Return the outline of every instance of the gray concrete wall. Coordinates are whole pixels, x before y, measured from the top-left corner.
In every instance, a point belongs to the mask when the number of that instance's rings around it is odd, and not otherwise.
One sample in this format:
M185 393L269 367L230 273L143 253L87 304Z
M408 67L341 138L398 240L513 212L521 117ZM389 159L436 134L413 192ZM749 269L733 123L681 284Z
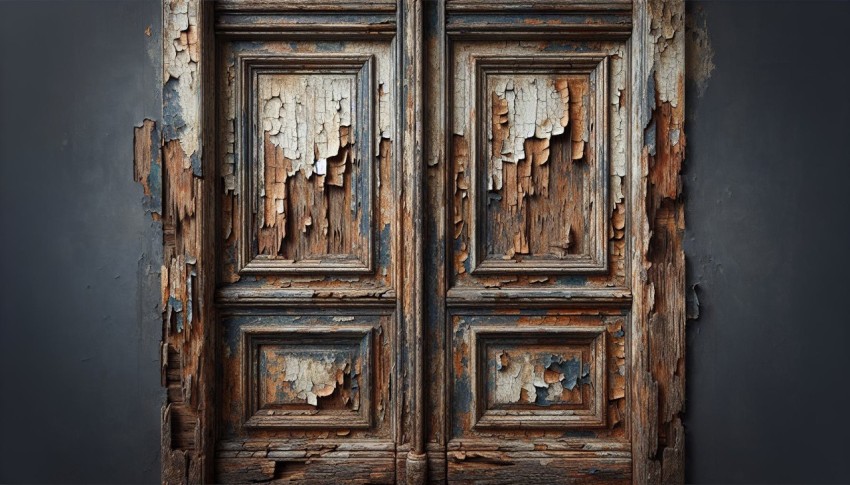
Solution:
M153 261L161 260L154 228L141 208L142 190L133 180L132 126L147 116L157 118L160 108L158 68L160 1L74 1L0 2L0 213L2 217L0 275L0 483L153 483L159 480L159 413L162 396L159 384L158 276L140 264L143 254L153 254ZM151 38L143 32L151 25Z

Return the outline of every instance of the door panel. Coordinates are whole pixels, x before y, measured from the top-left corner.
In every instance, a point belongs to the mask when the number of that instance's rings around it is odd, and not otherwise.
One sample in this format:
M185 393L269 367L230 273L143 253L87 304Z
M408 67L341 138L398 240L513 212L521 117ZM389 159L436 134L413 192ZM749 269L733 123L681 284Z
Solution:
M442 105L430 118L428 193L429 229L437 236L429 240L442 293L429 298L431 334L443 342L429 349L429 362L446 370L443 379L428 386L432 394L445 393L444 410L430 413L442 430L430 434L433 450L444 449L448 482L630 482L632 467L630 417L628 408L631 324L630 258L628 254L629 140L630 99L627 43L610 32L591 40L563 24L582 16L563 4L504 13L485 3L448 2L441 21L432 23L434 48L443 60L432 65L431 79L443 86Z
M451 249L452 285L448 294L476 296L475 289L499 288L507 294L522 294L530 291L626 287L625 218L627 109L620 109L621 97L626 96L623 46L615 43L511 42L461 41L451 43L453 63L449 83L452 90L452 134L448 142L452 156L448 204L451 208L451 226L447 230L454 241ZM609 82L616 86L614 99L609 94ZM610 76L608 64L615 65Z
M398 139L394 40L332 39L308 35L286 40L231 31L258 28L258 18L224 6L219 17L221 28L218 37L218 111L220 176L218 326L216 359L218 382L215 480L223 482L278 481L389 483L395 480L398 403L397 367L399 326L396 308L399 167L394 140ZM291 17L283 16L268 21L281 28Z
M393 229L396 210L394 196L397 173L393 153L395 130L394 66L390 42L270 41L261 42L234 40L221 43L220 113L222 198L221 203L221 263L222 297L229 298L293 295L310 296L319 293L393 298Z

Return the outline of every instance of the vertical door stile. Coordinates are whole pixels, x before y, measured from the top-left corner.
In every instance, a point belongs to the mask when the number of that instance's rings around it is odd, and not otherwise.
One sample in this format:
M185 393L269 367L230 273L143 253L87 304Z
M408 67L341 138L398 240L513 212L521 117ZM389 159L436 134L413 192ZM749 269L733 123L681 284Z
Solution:
M407 482L413 484L424 483L427 478L427 456L425 452L425 407L423 331L423 246L424 242L423 221L423 159L422 155L423 111L422 88L423 70L423 8L421 0L400 0L398 10L401 20L402 57L403 101L403 156L405 172L405 189L403 198L404 252L406 270L402 298L404 320L409 338L405 350L409 353L410 434L410 450L406 460Z

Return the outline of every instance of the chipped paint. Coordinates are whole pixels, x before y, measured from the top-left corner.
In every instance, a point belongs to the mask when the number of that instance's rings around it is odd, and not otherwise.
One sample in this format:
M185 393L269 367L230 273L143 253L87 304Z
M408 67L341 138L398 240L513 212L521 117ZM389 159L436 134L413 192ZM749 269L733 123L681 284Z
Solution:
M325 175L328 160L339 155L341 150L350 144L355 144L352 128L352 115L355 111L353 89L353 77L340 75L305 76L293 75L280 75L260 84L258 98L261 105L260 109L262 128L273 145L283 150L282 156L289 160L291 165L288 175L292 176L297 171L301 171L308 180L315 173L320 176ZM264 188L261 178L259 185ZM336 185L341 185L337 180Z
M199 2L187 0L165 0L163 33L165 40L163 47L163 77L164 87L163 136L165 141L179 140L183 151L191 161L196 175L201 175L200 164L200 109L186 109L200 105L200 79L199 75L200 49L198 24Z
M277 255L297 260L323 251L315 245L325 243L324 250L330 253L345 251L356 213L344 208L352 204L351 191L345 188L346 173L350 164L356 131L352 119L356 111L353 76L278 75L261 77L258 95L263 141L260 146L259 165L257 169L259 195L263 202L262 221L258 236L260 254ZM289 215L296 217L291 225L297 234L315 233L308 250L299 244L286 244ZM347 190L340 199L330 187ZM290 191L295 196L289 199Z
M155 220L161 216L162 208L162 172L160 152L160 137L155 120L145 119L142 124L134 129L134 179L143 186L145 211L150 213Z
M361 364L359 360L354 362L348 355L323 353L319 355L312 355L288 352L278 349L265 349L261 354L260 366L261 372L260 380L264 406L303 403L315 407L319 406L320 399L323 403L331 402L337 394L340 405L355 410L359 409L359 388L357 382Z
M491 108L492 123L488 124L488 139L491 144L488 190L500 191L503 184L503 163L517 164L527 158L536 158L536 165L545 166L549 158L549 142L553 136L561 135L570 126L571 158L574 162L583 158L585 145L589 140L589 130L586 113L587 93L587 80L523 75L515 75L508 77L497 77L489 81L492 101ZM526 154L527 144L536 145L533 154ZM542 184L548 184L548 176L539 177ZM540 190L545 194L545 185Z

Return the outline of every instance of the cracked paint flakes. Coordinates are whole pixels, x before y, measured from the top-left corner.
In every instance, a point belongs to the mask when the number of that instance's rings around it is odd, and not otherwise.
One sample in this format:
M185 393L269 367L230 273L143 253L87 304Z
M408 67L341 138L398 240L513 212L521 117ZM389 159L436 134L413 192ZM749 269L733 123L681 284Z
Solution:
M327 186L343 188L345 184L345 174L350 163L351 147L355 142L352 115L355 111L354 80L352 76L340 75L279 75L261 77L258 95L260 106L260 123L263 135L257 172L260 199L263 199L262 222L259 235L259 254L291 256L295 259L302 255L343 250L353 228L351 217L338 207L335 215L342 216L339 225L330 216L333 194L325 193ZM292 226L296 231L306 234L316 225L316 235L329 240L327 248L315 247L322 242L315 241L307 251L299 251L300 245L286 249L287 227L289 212L296 217ZM299 195L299 189L306 192L307 198L288 200L290 190ZM350 206L350 190L346 190L339 202ZM300 207L303 200L310 207ZM294 210L287 210L288 205L294 205ZM289 182L297 174L301 175Z
M328 353L314 354L290 352L277 348L263 348L261 352L260 369L261 369L260 382L263 407L268 408L281 405L304 404L315 407L326 406L332 408L337 407L358 410L360 405L358 380L361 362L346 354L332 354Z
M547 406L553 404L581 404L581 385L591 385L590 374L590 364L582 361L581 353L570 354L545 352L529 352L518 349L502 349L495 352L494 363L494 382L493 399L495 404L535 404L541 406Z
M502 167L504 163L516 163L526 158L525 146L528 139L549 140L551 136L561 134L569 122L569 93L566 80L523 75L508 77L489 78L492 101L491 115L492 123L488 125L488 139L492 144L488 185L488 190L502 190ZM548 157L544 157L538 163L545 164Z
M618 47L610 57L611 79L611 86L609 90L611 115L610 130L611 130L610 145L611 170L610 179L611 188L610 193L612 208L623 202L625 197L623 191L627 165L629 101L626 85L627 60L625 56L623 47Z
M199 74L200 46L198 36L198 2L182 0L170 0L166 2L164 24L163 65L164 98L165 102L163 135L165 140L178 139L186 155L192 161L195 174L200 176L200 121L198 117L200 110L200 83Z
M290 177L298 169L309 179L314 173L321 176L326 174L328 160L339 155L341 148L354 143L352 127L352 115L355 111L354 82L353 75L280 75L261 80L258 95L261 106L260 111L262 130L267 133L272 144L283 149L283 156L291 161ZM348 128L347 134L342 133L343 128Z
M574 78L530 75L488 76L491 99L490 116L492 122L488 126L488 140L491 146L488 190L500 191L503 187L503 163L518 163L527 158L526 148L528 144L536 145L537 165L544 165L548 162L549 141L552 137L564 134L566 127L570 126L571 159L575 161L585 157L585 145L589 140L589 130L587 116L587 80L579 77ZM544 176L541 180L545 185L548 181Z

